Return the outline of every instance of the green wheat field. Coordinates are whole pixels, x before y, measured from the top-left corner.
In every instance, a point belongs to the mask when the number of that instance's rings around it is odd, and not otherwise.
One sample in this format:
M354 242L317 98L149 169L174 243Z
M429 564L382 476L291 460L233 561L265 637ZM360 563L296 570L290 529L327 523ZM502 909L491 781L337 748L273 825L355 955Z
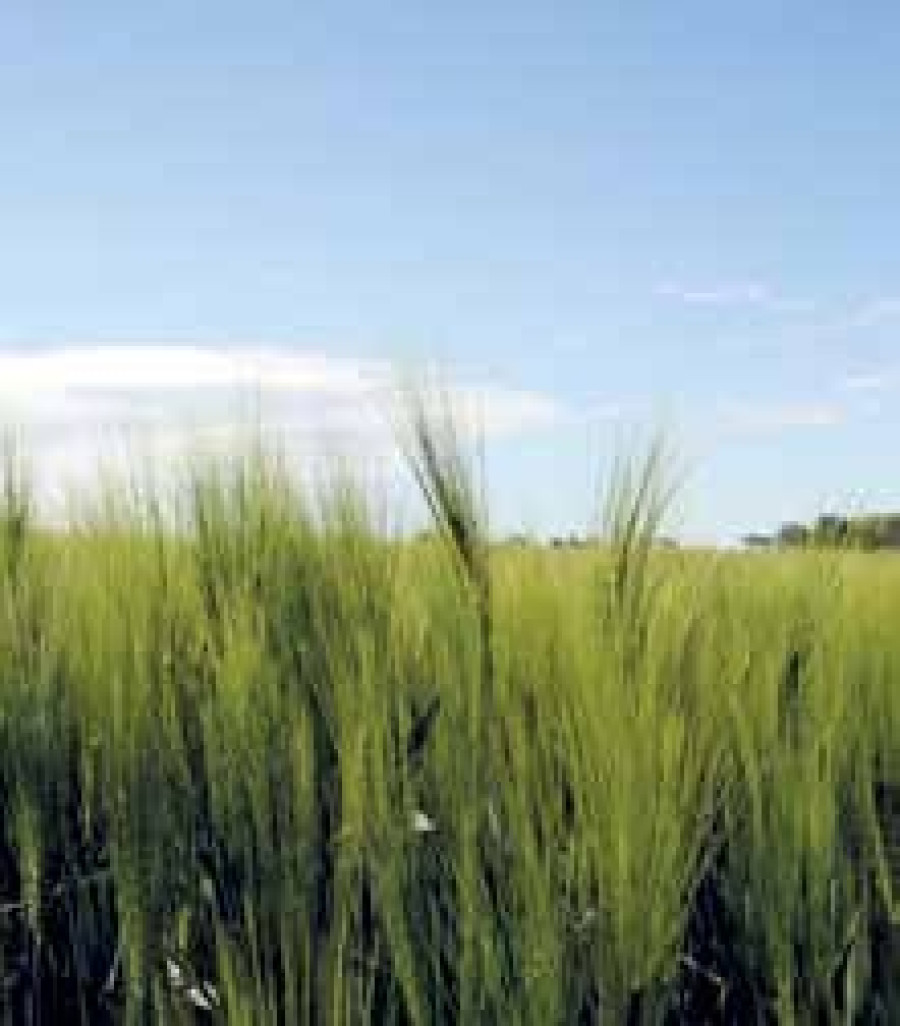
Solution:
M490 543L478 488L452 426L416 410L402 443L435 527L414 539L389 538L365 496L344 479L312 492L296 485L279 460L251 446L240 459L194 464L176 493L106 486L65 530L51 530L36 517L23 464L7 459L0 530L0 1008L10 1023L292 1023L505 1024L900 1023L900 559L886 555L817 551L738 553L674 550L655 544L668 497L659 448L608 488L602 540L574 551Z

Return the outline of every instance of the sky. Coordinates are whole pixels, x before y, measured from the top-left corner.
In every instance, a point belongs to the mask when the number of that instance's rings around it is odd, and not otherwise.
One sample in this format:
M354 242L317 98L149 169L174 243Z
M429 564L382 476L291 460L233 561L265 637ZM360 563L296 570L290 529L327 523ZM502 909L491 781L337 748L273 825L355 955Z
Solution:
M688 540L722 542L824 512L900 509L900 105L900 9L895 4L586 2L302 3L273 0L125 4L102 0L31 0L0 7L0 417L24 430L43 481L51 490L139 440L166 459L198 436L221 439L251 410L302 460L338 449L367 470L393 467L389 386L399 369L439 377L469 435L483 438L492 524L500 531L560 532L591 527L613 456L664 430L682 484L670 531Z

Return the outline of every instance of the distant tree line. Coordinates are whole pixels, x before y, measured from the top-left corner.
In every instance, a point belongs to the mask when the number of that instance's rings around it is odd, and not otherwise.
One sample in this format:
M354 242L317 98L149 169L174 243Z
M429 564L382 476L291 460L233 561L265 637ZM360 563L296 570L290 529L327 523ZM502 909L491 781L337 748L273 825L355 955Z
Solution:
M535 537L519 533L508 535L503 544L510 548L548 547L555 550L576 550L596 547L602 544L602 536L594 533L582 534L573 532L566 535L553 535L543 541ZM661 536L653 541L657 547L663 549L677 549L679 545L677 539L667 536Z
M814 548L844 548L871 551L890 549L900 549L900 515L857 517L821 516L812 524L793 522L783 524L775 534L771 535L753 533L745 536L742 541L749 548L766 548L770 547L789 548L809 547Z

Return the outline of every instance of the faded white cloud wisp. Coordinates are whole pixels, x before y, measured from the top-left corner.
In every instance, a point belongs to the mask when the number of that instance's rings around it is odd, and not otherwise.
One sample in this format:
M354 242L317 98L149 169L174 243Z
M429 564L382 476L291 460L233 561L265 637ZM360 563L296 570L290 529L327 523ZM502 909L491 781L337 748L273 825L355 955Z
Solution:
M721 420L726 429L743 435L768 435L794 429L816 429L836 427L845 420L845 412L840 406L826 402L810 401L788 401L784 402L762 402L730 403L721 410Z

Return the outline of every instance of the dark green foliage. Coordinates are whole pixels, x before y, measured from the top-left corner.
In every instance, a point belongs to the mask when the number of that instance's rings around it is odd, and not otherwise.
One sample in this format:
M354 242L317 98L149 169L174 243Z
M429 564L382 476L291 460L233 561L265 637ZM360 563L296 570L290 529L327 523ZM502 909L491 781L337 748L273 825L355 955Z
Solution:
M764 548L775 545L787 548L850 549L865 551L900 550L900 516L872 516L846 517L822 515L811 525L796 523L785 523L773 537L755 533L747 534L742 541L748 548Z

